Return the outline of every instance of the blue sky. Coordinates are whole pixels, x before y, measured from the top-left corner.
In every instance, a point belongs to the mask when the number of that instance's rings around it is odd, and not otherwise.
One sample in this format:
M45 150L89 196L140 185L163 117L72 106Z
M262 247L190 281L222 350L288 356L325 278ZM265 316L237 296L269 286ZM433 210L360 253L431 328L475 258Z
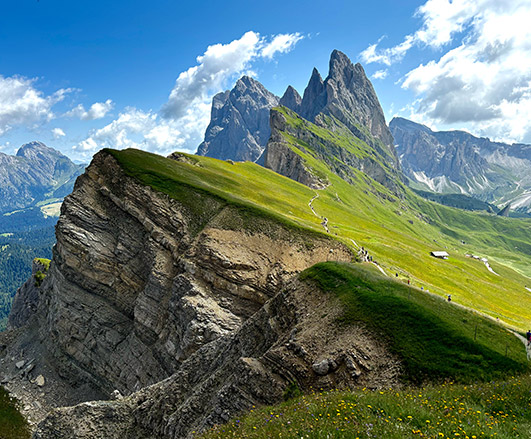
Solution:
M422 0L356 2L352 1L224 1L181 2L161 0L97 1L23 0L3 3L0 19L0 151L12 154L23 143L38 139L76 159L87 161L100 147L137 147L164 154L174 150L195 151L208 122L210 100L215 93L231 87L241 74L251 74L279 96L290 83L302 94L314 66L326 77L330 52L337 48L363 64L379 96L388 120L395 115L405 116L439 129L465 129L494 139L531 142L531 6L529 0Z

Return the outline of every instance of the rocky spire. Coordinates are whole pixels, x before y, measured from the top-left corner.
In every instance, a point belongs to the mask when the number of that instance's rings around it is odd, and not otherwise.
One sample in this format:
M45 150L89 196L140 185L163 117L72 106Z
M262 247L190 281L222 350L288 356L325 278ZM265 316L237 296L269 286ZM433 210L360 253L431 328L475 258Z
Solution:
M375 91L360 64L354 65L346 55L338 50L334 50L330 57L328 77L323 81L315 67L305 92L299 114L309 121L314 122L318 113L333 116L348 127L356 136L368 143L378 147L370 136L365 135L364 128L368 129L373 138L381 140L390 158L390 163L398 169L399 163L394 148L392 136L386 124L384 115Z
M316 68L314 68L308 85L305 89L301 105L300 115L311 122L322 109L326 103L326 89L324 83L320 74Z
M279 105L284 106L298 113L300 112L301 102L302 104L302 99L298 92L290 85L289 85L286 90L279 102Z
M358 63L354 65L346 55L338 50L334 50L331 55L329 66L329 75L325 82L327 94L327 101L323 112L334 116L350 127L357 124L367 127L373 136L380 139L387 146L393 149L393 139L385 120L384 114L375 91L362 66Z
M213 99L211 114L211 121L205 133L205 139L198 148L197 154L221 159L244 160L255 161L261 154L270 135L269 118L269 110L278 104L279 99L265 88L261 83L250 77L244 76L237 81L233 90L217 94Z

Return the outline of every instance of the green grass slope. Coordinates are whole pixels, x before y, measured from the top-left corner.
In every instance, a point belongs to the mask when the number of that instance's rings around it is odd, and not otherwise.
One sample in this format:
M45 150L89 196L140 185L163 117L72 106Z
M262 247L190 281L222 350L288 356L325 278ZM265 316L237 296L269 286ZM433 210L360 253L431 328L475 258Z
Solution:
M137 150L107 151L117 159L126 173L196 209L203 209L196 195L203 191L230 204L239 206L257 214L274 218L298 228L317 233L327 234L321 225L322 219L313 214L307 203L315 196L313 207L319 216L328 218L330 235L355 249L360 246L367 248L386 273L394 276L397 272L401 281L409 280L413 286L421 287L441 296L451 294L456 302L490 315L521 330L531 328L531 293L525 287L531 285L531 222L531 220L504 218L482 213L461 211L422 199L406 188L404 198L398 198L388 189L356 169L352 169L350 184L334 173L325 163L312 157L310 149L306 149L306 155L311 167L326 175L331 184L325 189L317 191L249 162L227 162L206 157L190 156L187 162L173 160ZM498 275L491 273L481 261L465 257L466 252L488 258L491 266ZM431 250L447 250L450 254L448 261L430 257Z
M420 383L425 381L450 378L462 382L498 378L509 373L518 373L530 370L522 342L495 321L452 303L448 303L442 298L408 286L389 278L385 278L372 266L366 267L360 264L349 264L328 262L315 265L301 273L301 279L313 281L321 290L333 294L340 299L345 311L338 324L361 323L384 340L394 354L402 360L404 379L409 382Z

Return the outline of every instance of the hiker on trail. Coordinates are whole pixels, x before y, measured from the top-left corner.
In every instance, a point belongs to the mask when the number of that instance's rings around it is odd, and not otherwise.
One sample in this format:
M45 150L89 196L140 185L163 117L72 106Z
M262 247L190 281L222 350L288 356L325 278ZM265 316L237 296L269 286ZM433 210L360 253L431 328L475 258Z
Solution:
M526 332L526 338L528 342L528 346L529 345L531 344L531 330L528 330L527 334Z
M448 295L447 297L447 301L450 302L451 302L452 298L451 300L451 295Z
M410 280L409 278L407 282L408 284L409 286L410 284Z

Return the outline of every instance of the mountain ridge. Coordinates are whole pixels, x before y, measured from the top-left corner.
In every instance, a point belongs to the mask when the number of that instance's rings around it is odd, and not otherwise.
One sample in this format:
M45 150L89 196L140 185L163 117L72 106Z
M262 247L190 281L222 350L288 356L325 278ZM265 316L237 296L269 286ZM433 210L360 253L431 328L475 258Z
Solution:
M434 131L423 125L401 118L394 118L390 123L404 171L412 181L420 184L420 188L428 188L433 191L443 193L461 193L474 196L481 200L497 204L500 208L510 202L513 208L524 213L531 213L531 145L517 144L510 145L500 142L494 142L487 138L477 137L465 131L460 130L450 131Z

